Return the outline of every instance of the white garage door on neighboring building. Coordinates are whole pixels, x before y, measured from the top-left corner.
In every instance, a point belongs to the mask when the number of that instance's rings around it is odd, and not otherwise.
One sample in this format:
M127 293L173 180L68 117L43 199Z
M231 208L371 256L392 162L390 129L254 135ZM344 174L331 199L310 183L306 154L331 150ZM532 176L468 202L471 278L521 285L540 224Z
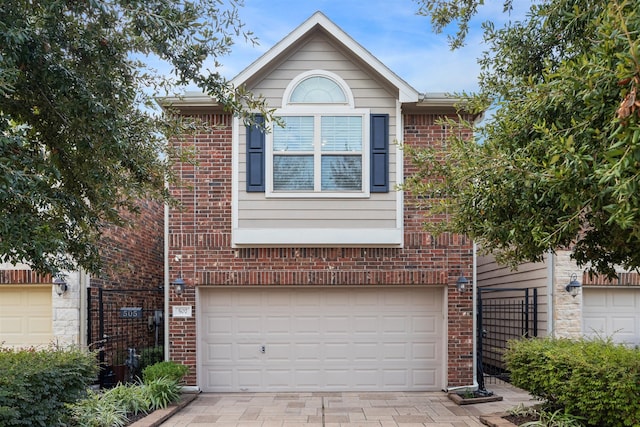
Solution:
M583 288L583 334L591 336L611 337L616 342L634 345L640 345L640 288Z
M445 378L445 349L446 331L443 325L443 288L370 287L350 288L289 288L199 288L199 384L207 392L327 391L354 390L370 391L383 390L414 391L443 389Z
M52 323L52 294L51 285L40 286L34 285L0 285L0 343L9 347L23 347L45 345L49 344L53 340Z

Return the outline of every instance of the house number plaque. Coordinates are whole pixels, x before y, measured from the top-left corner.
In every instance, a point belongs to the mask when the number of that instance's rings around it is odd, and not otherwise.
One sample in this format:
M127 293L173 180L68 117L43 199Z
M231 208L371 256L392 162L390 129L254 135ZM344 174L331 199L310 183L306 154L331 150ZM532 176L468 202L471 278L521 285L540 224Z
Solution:
M124 307L120 308L120 318L138 319L142 318L142 313L143 309L138 307Z
M187 318L192 317L192 306L174 306L172 307L173 311L173 317L176 318Z

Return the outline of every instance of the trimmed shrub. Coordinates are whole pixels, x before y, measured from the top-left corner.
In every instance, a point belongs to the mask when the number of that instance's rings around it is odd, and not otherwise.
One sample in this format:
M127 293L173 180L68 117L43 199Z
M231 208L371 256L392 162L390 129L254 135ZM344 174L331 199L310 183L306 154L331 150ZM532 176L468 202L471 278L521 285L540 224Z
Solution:
M34 349L16 350L0 347L0 426L52 426L63 425L68 415L66 404L71 403L85 396L87 387L95 378L98 372L98 365L94 354L72 348L65 349L53 348L38 350Z
M587 425L607 427L612 426L635 426L640 424L640 350L614 344L607 340L576 340L546 338L544 339L510 341L505 357L513 384L528 391L534 396L544 400L553 408L562 408L566 412L584 419Z
M180 383L189 370L187 366L171 361L163 361L165 362L160 362L145 368L142 373L143 383L146 383L161 378L167 378L176 382L176 383Z

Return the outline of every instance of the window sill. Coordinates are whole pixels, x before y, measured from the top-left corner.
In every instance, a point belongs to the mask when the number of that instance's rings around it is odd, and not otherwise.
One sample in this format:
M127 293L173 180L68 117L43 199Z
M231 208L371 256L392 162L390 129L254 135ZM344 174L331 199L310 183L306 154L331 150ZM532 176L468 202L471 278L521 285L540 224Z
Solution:
M237 229L233 229L232 243L233 247L326 247L403 247L403 234L402 229L331 229L324 228L312 229Z

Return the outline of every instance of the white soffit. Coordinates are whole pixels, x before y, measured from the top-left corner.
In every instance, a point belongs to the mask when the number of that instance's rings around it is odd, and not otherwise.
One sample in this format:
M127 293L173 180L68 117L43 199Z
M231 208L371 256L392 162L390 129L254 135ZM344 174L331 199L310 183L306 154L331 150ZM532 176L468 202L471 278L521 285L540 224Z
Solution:
M231 82L236 87L243 85L253 76L260 71L298 40L318 26L323 28L340 42L356 56L366 63L399 90L399 101L403 103L419 102L420 94L412 87L391 70L322 13L318 11L307 20L236 76Z

